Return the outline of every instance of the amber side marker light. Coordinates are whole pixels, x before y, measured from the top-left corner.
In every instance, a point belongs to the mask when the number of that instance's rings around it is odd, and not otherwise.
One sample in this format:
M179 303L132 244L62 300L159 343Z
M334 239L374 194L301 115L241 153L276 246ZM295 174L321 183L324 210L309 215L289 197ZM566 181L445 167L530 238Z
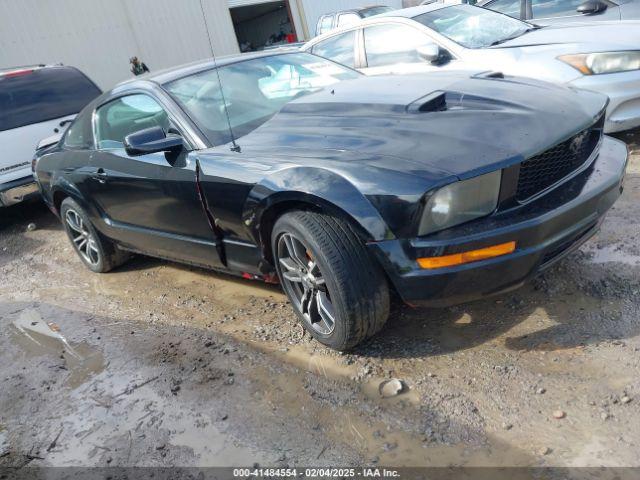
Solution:
M417 261L421 268L428 269L434 269L460 265L473 262L508 254L514 252L516 248L516 242L512 241L505 243L496 245L475 250L443 256L419 258Z

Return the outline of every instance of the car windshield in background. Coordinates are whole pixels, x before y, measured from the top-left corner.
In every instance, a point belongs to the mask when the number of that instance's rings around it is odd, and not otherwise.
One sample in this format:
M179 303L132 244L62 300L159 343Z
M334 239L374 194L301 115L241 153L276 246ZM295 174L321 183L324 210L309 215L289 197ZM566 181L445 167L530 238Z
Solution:
M386 6L381 6L377 7L373 7L361 10L360 14L362 18L366 18L391 11L393 11L393 8Z
M466 5L457 5L438 9L412 18L414 20L434 30L466 48L482 48L492 46L520 36L531 30L532 26L521 21L493 11Z
M163 86L176 99L207 137L214 146L231 142L228 127L230 123L235 138L239 138L249 133L264 123L274 115L287 103L302 96L313 93L327 86L341 81L358 77L359 73L311 54L299 53L270 56L243 61L219 68L220 80L224 88L224 98L226 102L229 120L225 116L223 98L215 68L173 81Z
M13 75L0 76L0 131L21 127L78 113L87 104L102 92L86 77L74 68L54 67L30 70L25 70Z

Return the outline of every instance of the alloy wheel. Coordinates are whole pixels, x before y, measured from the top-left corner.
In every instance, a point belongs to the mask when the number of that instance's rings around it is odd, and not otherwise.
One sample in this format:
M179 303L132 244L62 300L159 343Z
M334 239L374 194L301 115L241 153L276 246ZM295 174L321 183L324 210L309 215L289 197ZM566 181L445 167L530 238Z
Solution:
M278 259L281 269L282 282L295 306L310 326L317 332L323 335L330 335L335 327L335 312L327 286L317 263L313 258L310 251L300 240L290 233L284 233L279 238L277 247Z
M100 253L98 249L96 240L91 232L86 225L79 213L72 209L68 209L65 214L65 221L70 229L72 240L76 249L83 259L92 266L96 266L100 261Z

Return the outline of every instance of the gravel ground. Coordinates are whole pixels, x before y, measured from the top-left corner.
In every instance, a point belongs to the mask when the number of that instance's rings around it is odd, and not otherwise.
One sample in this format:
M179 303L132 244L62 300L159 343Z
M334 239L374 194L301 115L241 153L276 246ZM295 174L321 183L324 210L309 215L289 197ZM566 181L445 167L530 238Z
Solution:
M523 288L503 296L448 309L424 310L400 309L381 334L348 355L329 351L305 335L278 288L140 256L111 274L97 275L86 270L75 256L57 220L39 203L17 206L0 212L0 466L119 466L324 465L373 464L401 466L640 466L640 301L640 214L640 131L619 135L633 151L624 195L609 214L600 233L563 262ZM380 383L395 378L402 381L402 393L386 398L380 396Z

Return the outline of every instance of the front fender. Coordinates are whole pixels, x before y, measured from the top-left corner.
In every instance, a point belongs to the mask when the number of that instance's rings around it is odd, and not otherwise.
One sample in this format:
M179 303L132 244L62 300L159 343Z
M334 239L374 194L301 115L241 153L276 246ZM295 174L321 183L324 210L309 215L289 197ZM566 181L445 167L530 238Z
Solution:
M331 210L338 210L350 217L371 240L377 241L393 239L394 235L378 211L354 185L338 174L322 168L301 166L284 169L264 178L252 188L246 200L243 210L243 220L257 244L261 243L260 231L265 213L286 202L304 203Z

